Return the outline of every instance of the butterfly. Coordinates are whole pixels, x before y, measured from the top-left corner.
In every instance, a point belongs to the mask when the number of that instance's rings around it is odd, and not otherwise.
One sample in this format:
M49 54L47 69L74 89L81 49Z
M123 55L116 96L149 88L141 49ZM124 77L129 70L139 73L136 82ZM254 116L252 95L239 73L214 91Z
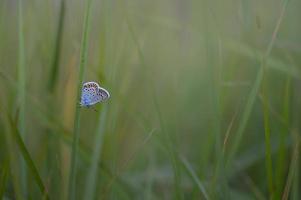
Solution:
M81 97L80 106L88 107L93 105L99 102L101 102L108 99L110 96L109 92L105 89L100 87L97 82L87 82L83 84L83 85Z

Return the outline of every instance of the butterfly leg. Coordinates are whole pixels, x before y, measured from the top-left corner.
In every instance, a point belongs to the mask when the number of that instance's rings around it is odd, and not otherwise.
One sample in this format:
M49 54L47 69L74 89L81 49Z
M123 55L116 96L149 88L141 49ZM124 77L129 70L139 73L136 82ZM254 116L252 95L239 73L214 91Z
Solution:
M83 106L81 102L77 102L76 105L78 107L82 107Z

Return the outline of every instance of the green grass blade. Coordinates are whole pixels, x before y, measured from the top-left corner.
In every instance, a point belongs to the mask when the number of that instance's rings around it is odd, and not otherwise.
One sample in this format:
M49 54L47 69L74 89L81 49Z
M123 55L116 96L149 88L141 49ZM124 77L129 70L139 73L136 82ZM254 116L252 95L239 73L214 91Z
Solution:
M61 0L59 19L55 40L55 45L53 55L50 78L48 84L48 90L52 93L54 89L57 82L58 76L58 72L60 60L61 48L62 42L63 32L65 17L65 0Z
M297 157L295 162L294 164L296 171L295 169L295 174L292 181L293 181L292 192L292 196L291 194L292 200L296 200L300 199L299 196L299 192L300 192L299 188L300 182L299 184L300 180L299 179L300 175L300 171L297 169L300 169L300 158Z
M297 165L298 167L298 162L300 154L299 155L300 147L300 137L295 131L293 137L294 135L295 143L294 148L292 153L292 157L290 166L284 191L282 196L282 200L288 200L292 184L293 184L294 178L296 174L297 169L298 171Z
M180 157L180 160L189 174L193 180L204 197L204 199L208 200L210 199L207 192L205 187L202 183L200 179L198 177L196 173L190 164L184 157Z
M3 196L6 189L7 179L8 181L9 168L9 164L7 160L5 160L1 167L0 172L0 199L3 199Z
M22 156L24 159L27 166L38 186L43 196L45 195L47 198L45 199L49 199L48 197L48 193L45 186L44 185L41 177L40 176L38 171L29 153L17 128L16 127L15 123L13 122L12 118L9 117L9 119L12 131L13 137L20 151Z
M103 137L105 129L107 111L109 107L105 104L101 114L99 118L98 127L96 132L95 141L94 139L95 143L93 150L92 159L92 163L88 171L89 171L87 178L85 190L85 199L89 200L90 198L91 200L95 199L96 179L98 172L98 163L100 162L101 158L100 158L102 151Z
M58 23L56 32L52 57L51 69L48 82L46 82L46 86L48 90L50 98L48 104L49 110L56 114L60 113L55 106L56 105L54 99L57 99L56 96L57 93L55 92L58 82L60 62L61 58L60 58L62 46L63 38L63 33L65 17L65 0L60 0L60 6ZM57 199L60 194L61 196L62 187L60 187L60 174L59 170L55 170L56 168L56 164L57 160L61 161L61 156L60 149L56 147L60 145L57 139L53 137L53 134L50 134L51 130L47 129L46 140L48 148L47 151L47 164L46 162L47 170L48 175L51 173L51 181L49 185L49 189L50 197Z
M88 49L88 40L90 23L91 11L91 5L93 0L90 0L86 1L86 6L84 22L81 49L80 56L79 77L78 75L77 95L76 102L79 102L80 100L81 90L83 82L84 75L86 64ZM76 107L74 123L74 128L72 149L71 160L69 179L68 192L68 197L70 200L74 200L75 198L76 175L77 155L77 151L79 139L80 131L80 108L77 103L76 103Z
M268 97L267 90L268 92L267 85L267 76L265 73L265 77L263 79L262 89L263 93L263 107L264 123L265 143L265 156L267 175L267 179L269 191L270 200L275 198L275 191L273 173L273 167L271 151L271 135L269 114Z
M24 37L24 32L23 11L23 0L19 0L18 3L18 42L19 46L18 61L18 77L17 104L19 108L19 120L18 127L23 138L24 139L26 139L25 112L25 107L26 101L25 97L26 83L26 79L25 58ZM24 163L24 160L20 159L21 165L21 183L23 195L26 197L27 195L27 182L26 167Z
M24 198L22 191L20 180L20 171L19 171L17 166L19 163L19 159L20 159L16 154L13 147L14 147L14 145L11 132L11 127L8 121L7 115L3 114L3 115L0 115L1 118L4 123L3 124L5 131L4 129L5 140L5 144L8 154L9 168L10 172L10 176L12 179L11 181L12 183L15 194L14 192L14 195L17 200L25 199ZM1 114L4 113L2 109L0 109L1 113Z
M290 120L289 116L290 114L290 103L291 89L290 91L291 83L291 77L287 77L286 84L284 89L283 104L283 110L282 117L284 121L284 123L280 132L280 143L278 156L275 176L276 180L276 199L280 199L283 189L283 185L286 172L285 168L287 160L286 161L287 153L285 146L285 140L288 135L288 131Z
M227 166L229 167L229 166L233 160L234 157L238 150L239 145L240 143L245 129L251 114L252 109L256 99L256 97L260 88L264 73L264 69L266 66L267 59L269 56L273 47L276 37L278 32L287 7L289 1L285 0L282 6L280 15L277 21L277 23L272 35L271 39L269 43L266 51L265 54L262 59L260 67L257 74L256 79L249 95L246 104L245 108L243 112L239 126L234 139L234 142L230 149L227 162Z

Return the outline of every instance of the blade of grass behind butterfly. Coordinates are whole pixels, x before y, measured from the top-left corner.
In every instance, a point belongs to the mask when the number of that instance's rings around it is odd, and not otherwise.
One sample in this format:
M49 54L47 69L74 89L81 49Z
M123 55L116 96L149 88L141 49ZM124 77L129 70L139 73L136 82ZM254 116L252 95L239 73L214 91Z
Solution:
M65 0L61 0L58 23L57 30L55 37L55 45L53 49L52 60L51 69L50 78L48 82L48 88L49 92L53 93L56 85L57 83L59 68L60 58L62 41L64 24L65 18Z
M3 198L5 191L7 183L9 171L9 164L7 159L5 159L2 164L0 170L0 199L4 199Z
M293 183L295 175L297 170L300 170L296 167L298 166L299 154L300 148L299 150L300 144L300 137L296 131L295 129L293 133L294 141L295 141L294 148L292 154L291 162L287 179L283 194L282 195L282 200L287 200L289 197L290 192L291 188L291 186Z
M18 43L19 47L18 52L18 79L17 100L17 107L19 107L19 120L18 125L21 135L23 139L26 139L25 120L25 109L26 101L25 95L26 79L25 58L24 37L24 32L23 11L23 0L19 0L18 3ZM21 158L20 162L21 170L21 182L23 195L26 197L27 195L27 182L26 167L23 159Z
M49 95L48 102L50 112L59 113L55 106L56 95L55 94L55 89L58 81L61 49L62 40L64 23L65 13L65 0L60 0L60 8L59 15L58 24L56 32L54 45L52 56L51 71L49 80L46 82ZM59 163L61 159L60 157L61 155L58 148L59 144L50 132L48 128L46 136L46 142L48 147L47 154L47 162L46 164L48 172L46 173L51 174L51 180L49 188L49 193L53 199L57 199L61 193L60 191L62 187L60 187L59 180L60 176L58 171L55 166L55 161L59 160Z
M81 48L80 57L80 63L78 76L77 89L77 93L76 102L80 101L81 90L83 82L84 74L86 66L86 63L88 51L88 46L90 26L90 21L92 11L91 11L93 0L87 0L85 4L86 8L85 7L84 19ZM75 199L76 183L76 177L77 155L77 151L80 132L80 108L76 103L75 107L75 111L73 140L71 156L71 161L69 178L68 191L68 199L72 200Z
M299 188L300 182L299 184L300 180L299 178L300 176L300 160L297 156L295 163L294 162L295 168L296 169L294 175L292 182L293 181L292 191L291 194L292 200L297 200L301 199L299 198L300 186ZM297 150L300 151L300 150L301 149Z
M251 90L247 100L246 105L242 114L241 123L240 121L238 129L235 135L234 142L229 151L229 153L227 161L227 168L228 170L234 157L238 150L238 148L245 130L247 124L249 120L256 98L257 95L260 88L264 73L264 69L262 68L266 67L266 63L269 56L274 45L275 40L278 32L288 4L289 0L284 0L282 5L280 14L278 19L276 25L265 53L263 56L254 84Z
M42 196L46 195L46 199L50 199L48 197L48 193L45 186L44 185L42 179L39 174L37 169L29 153L18 130L15 125L15 124L11 118L11 117L8 116L10 123L10 124L12 131L12 135L14 140L18 147L21 154L24 159L27 166L38 186L42 194Z
M6 150L8 153L8 160L10 169L10 175L12 179L12 183L14 191L15 197L18 200L24 199L24 198L21 187L20 178L19 180L20 172L17 166L18 166L19 158L15 152L13 147L14 147L11 131L11 130L7 117L4 113L0 106L0 111L1 111L0 115L0 119L2 118L4 129L5 144Z
M268 83L266 69L264 69L264 76L262 82L262 93L263 99L262 103L264 119L264 123L265 143L265 159L268 188L269 190L269 199L274 199L275 197L275 191L273 173L273 167L271 149L271 135L270 118L268 102L268 92L267 94L268 88Z
M293 81L295 82L291 82L291 104L294 105L293 110L291 110L291 125L295 131L292 131L292 136L291 136L293 140L298 140L297 142L295 141L295 144L299 144L299 149L297 150L299 155L296 160L294 166L295 164L295 173L293 179L291 195L290 196L292 200L299 200L300 198L300 147L301 140L300 135L300 108L301 106L300 101L299 82L297 81ZM290 57L288 57L293 64L294 60L290 56L290 54L286 54Z
M5 152L9 152L9 151L6 144L4 143L6 142L5 133L4 120L2 120L1 112L0 113L0 164L1 162L0 169L0 199L3 199L3 196L6 189L7 179L9 171L9 155ZM0 100L0 104L2 103ZM1 107L0 110L1 111Z
M283 101L283 109L282 113L283 119L285 124L283 124L280 132L280 141L279 152L277 158L276 169L275 173L276 193L275 199L280 199L282 194L284 181L286 170L285 170L287 154L285 146L285 138L287 137L288 129L290 121L289 117L290 101L290 93L291 77L288 76L286 82L284 90Z
M89 200L89 199L93 200L95 195L96 183L96 179L98 170L98 163L99 163L101 159L100 158L102 151L103 137L105 129L107 110L108 110L108 106L106 103L103 107L103 109L100 114L99 119L98 126L95 134L95 140L94 138L95 143L93 147L92 162L88 171L88 174L86 182L85 193L84 197Z
M178 159L176 155L174 147L172 143L171 138L167 130L166 130L157 100L155 92L154 85L153 81L151 79L151 83L152 91L153 95L152 95L156 112L158 116L159 121L161 130L162 132L165 136L163 143L166 143L166 146L169 152L169 154L172 164L174 175L175 199L179 200L183 198L180 185L181 180L180 179L180 169ZM132 39L137 48L138 54L141 64L144 68L144 69L148 69L145 62L144 56L143 54L136 35L130 22L128 16L127 12L125 10L125 15L126 23ZM146 71L151 73L151 70L146 70Z

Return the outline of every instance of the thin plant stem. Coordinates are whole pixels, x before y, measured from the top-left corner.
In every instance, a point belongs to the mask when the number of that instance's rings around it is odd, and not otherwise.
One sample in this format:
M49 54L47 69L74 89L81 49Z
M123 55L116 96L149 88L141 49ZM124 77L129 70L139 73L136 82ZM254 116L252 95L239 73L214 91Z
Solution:
M83 31L81 47L80 58L80 62L78 79L77 90L77 95L76 102L80 102L81 89L83 82L84 74L86 65L88 46L88 39L90 23L91 11L92 0L88 0L86 3L86 7L84 20ZM77 159L77 150L79 141L80 129L80 107L76 104L75 112L73 140L72 148L71 161L69 178L68 193L68 199L73 200L75 199L76 173Z
M18 81L17 100L17 104L19 107L19 117L18 128L20 131L21 137L25 140L26 140L26 136L25 115L25 100L26 102L25 95L26 79L25 58L24 37L24 32L23 11L23 0L19 0L18 3L18 42L19 48L18 69ZM27 179L25 162L22 157L20 161L22 163L20 164L21 170L21 184L22 192L25 198L27 195Z
M95 199L96 179L98 176L97 171L98 173L98 163L100 162L100 158L102 150L103 138L105 128L107 111L107 105L104 105L104 109L103 109L99 118L99 122L98 123L99 125L96 132L94 149L93 150L92 161L87 178L85 192L85 199L89 200L90 198L91 200Z
M267 79L267 75L265 72L265 75L263 79L262 89L263 91L263 107L264 123L265 143L265 155L266 167L267 177L268 187L269 191L270 199L274 199L275 193L273 173L273 167L271 149L271 141L270 143L271 137L270 118L268 102L268 95L267 91L268 91L267 85L268 87Z

